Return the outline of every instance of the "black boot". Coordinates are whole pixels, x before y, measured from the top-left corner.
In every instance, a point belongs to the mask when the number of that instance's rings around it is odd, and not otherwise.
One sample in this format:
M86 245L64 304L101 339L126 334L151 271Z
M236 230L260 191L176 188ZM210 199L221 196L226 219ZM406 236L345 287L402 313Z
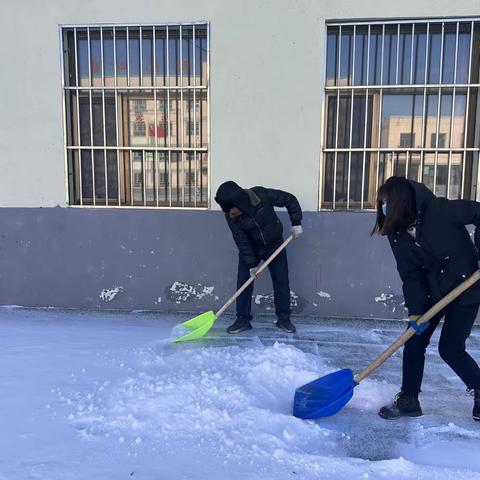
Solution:
M252 329L252 326L249 320L243 317L237 317L236 321L231 325L227 328L227 332L231 334L237 334L247 330Z
M473 415L473 419L477 421L480 421L480 389L472 389L470 391L474 397L474 405L472 415Z
M379 412L379 416L385 419L397 419L401 417L417 417L423 415L421 407L417 396L411 395L400 391L395 397L394 402L390 405L382 407Z
M275 324L277 327L283 330L287 333L294 333L296 332L296 328L294 324L290 321L290 316L288 315L278 315L278 318L276 323Z

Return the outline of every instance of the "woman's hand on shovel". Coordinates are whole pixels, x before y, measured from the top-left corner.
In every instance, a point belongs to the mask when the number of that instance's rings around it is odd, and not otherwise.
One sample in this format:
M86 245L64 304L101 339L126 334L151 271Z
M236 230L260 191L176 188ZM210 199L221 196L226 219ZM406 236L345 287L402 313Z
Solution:
M430 323L431 322L420 323L422 324L417 324L417 322L421 317L421 315L410 315L409 318L409 327L413 327L416 331L416 335L421 335L428 327Z

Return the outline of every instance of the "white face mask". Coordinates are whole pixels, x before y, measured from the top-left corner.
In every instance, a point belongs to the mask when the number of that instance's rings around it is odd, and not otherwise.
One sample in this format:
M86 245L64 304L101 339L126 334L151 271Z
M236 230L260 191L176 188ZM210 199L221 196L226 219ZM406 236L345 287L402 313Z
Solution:
M387 214L387 204L385 201L382 205L382 211L385 217Z

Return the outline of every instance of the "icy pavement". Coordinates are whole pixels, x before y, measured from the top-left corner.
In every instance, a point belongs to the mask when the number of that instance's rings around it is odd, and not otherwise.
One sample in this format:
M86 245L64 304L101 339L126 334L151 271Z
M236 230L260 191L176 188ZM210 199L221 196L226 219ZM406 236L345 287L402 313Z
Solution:
M336 369L347 367L359 372L403 331L400 322L320 320L298 324L298 335L288 336L273 326L269 318L259 318L254 329L241 336L228 336L224 330L229 318L219 320L207 338L187 344L174 345L169 341L174 325L188 317L140 313L122 314L0 308L0 416L0 480L207 479L266 479L480 479L480 425L471 419L472 398L465 394L463 385L440 359L436 351L437 335L428 353L424 390L421 398L425 416L388 423L377 416L378 407L391 399L398 389L401 355L396 355L356 389L354 399L334 417L313 421L302 421L291 416L294 388ZM480 360L480 329L476 329L469 343L470 352Z

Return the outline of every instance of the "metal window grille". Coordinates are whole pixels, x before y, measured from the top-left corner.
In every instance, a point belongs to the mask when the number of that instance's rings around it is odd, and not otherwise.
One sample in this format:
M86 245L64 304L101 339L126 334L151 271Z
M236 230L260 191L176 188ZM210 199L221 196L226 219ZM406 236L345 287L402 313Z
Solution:
M425 183L437 195L452 198L479 199L480 108L479 90L480 56L480 18L414 20L365 22L333 22L327 24L325 92L320 190L320 209L375 209L377 188L390 176L399 175Z
M64 25L60 27L62 54L65 158L66 162L68 201L70 205L88 206L193 207L206 208L209 201L209 25L205 21L181 24L144 25Z

